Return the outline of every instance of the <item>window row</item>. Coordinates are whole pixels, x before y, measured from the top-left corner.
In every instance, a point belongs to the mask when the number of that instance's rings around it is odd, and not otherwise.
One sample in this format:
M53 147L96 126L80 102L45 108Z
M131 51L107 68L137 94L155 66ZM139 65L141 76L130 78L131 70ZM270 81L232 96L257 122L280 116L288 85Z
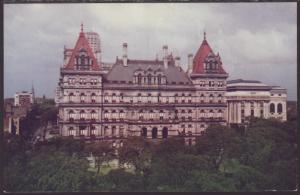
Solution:
M114 96L105 96L104 99L104 103L152 103L200 103L222 103L225 101L223 97L212 97L214 96L208 97L204 97L204 96L199 98L191 97L170 97L160 96L162 97L156 96L144 96L130 97L126 97L120 96L122 97Z
M87 112L84 110L80 110L79 113L76 113L72 110L71 109L68 113L68 117L70 121L78 119L83 120L84 120L88 119L95 120L98 118L98 114L95 110L89 111L91 112Z
M69 97L69 102L78 102L78 101L82 103L87 102L88 98L90 98L90 102L95 103L96 101L96 97L97 97L95 93L93 93L89 96L84 93L80 93L79 98L74 95L74 93L70 93L68 97Z
M78 80L75 78L68 78L68 84L73 85L77 83L81 85L87 85L85 84L96 85L98 83L98 79L93 78L88 80L85 78L79 78Z
M160 75L156 76L150 75L152 74L146 75L138 74L138 75L134 77L134 83L138 84L139 85L145 84L148 85L157 85L166 84L167 79L165 78L167 77Z
M199 85L202 87L221 87L225 86L225 82L223 81L199 81Z
M281 103L278 103L277 106L277 113L280 114L283 112L283 107ZM270 113L273 114L275 113L275 105L276 104L272 103L270 105Z
M98 136L117 137L121 137L125 136L125 130L124 126L119 126L117 129L117 126L110 126L112 127L105 126L103 127L103 131L101 134L101 129L96 129L96 127L95 126L91 126L90 128L86 126L79 126L78 130L73 127L69 127L68 130L68 135L71 136Z

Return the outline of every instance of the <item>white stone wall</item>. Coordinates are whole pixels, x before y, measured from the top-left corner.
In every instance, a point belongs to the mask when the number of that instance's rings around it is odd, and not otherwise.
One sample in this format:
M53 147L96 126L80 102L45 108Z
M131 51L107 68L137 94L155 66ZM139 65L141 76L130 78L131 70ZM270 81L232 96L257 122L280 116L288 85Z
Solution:
M231 124L233 123L237 124L242 123L246 120L246 118L251 116L255 117L269 118L273 117L285 121L286 119L286 94L282 94L280 95L275 93L271 96L270 91L236 91L232 92L226 92L226 96L228 108L228 113L227 122ZM277 107L280 102L283 108L282 114L277 112ZM275 106L275 112L270 114L270 105L272 102ZM242 115L242 110L244 110L244 118ZM254 112L252 116L251 114L251 109L253 113ZM244 104L244 108L242 108L242 104Z

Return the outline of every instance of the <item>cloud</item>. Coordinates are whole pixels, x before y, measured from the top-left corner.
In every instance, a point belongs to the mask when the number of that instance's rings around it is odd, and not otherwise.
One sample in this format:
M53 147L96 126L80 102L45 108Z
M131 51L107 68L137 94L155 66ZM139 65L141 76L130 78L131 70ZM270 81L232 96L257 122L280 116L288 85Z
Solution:
M82 21L86 31L91 30L98 32L101 38L102 57L105 62L114 62L115 58L122 55L122 43L127 41L129 58L152 59L162 55L162 45L168 44L170 52L181 57L182 67L187 69L187 55L191 53L195 54L203 39L203 31L206 30L209 43L215 52L220 52L224 66L231 78L242 78L259 80L275 85L280 85L287 88L291 99L296 99L296 82L297 20L297 3L189 3L143 4L119 4L110 3L106 4L4 4L4 97L10 97L17 91L30 89L33 80L38 96L45 94L50 97L54 97L54 91L58 81L59 69L63 60L63 45L72 48L76 41Z

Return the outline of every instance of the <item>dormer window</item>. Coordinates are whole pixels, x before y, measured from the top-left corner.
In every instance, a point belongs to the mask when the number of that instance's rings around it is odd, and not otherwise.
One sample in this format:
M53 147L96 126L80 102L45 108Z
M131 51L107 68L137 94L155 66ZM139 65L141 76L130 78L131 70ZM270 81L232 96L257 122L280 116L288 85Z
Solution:
M87 50L85 48L81 48L79 51L77 56L75 56L75 59L77 70L90 70L90 68L93 63L92 59L90 59L90 58L87 54Z
M212 53L210 53L206 58L204 61L206 71L211 72L211 71L215 72L218 68L218 61L216 56Z
M158 85L162 84L161 83L161 75L158 75Z
M149 75L147 76L148 80L148 85L151 85L151 75Z
M142 77L140 73L138 76L138 84L140 85L142 82Z

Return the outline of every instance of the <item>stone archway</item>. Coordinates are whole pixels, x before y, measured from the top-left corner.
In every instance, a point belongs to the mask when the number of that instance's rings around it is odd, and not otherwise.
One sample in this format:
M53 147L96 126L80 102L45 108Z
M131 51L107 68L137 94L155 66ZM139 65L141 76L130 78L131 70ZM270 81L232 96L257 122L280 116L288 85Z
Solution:
M166 127L165 126L162 130L162 138L166 139L168 136L168 128Z
M157 137L157 132L158 134L157 127L153 127L152 132L152 139L156 139Z
M141 133L142 138L143 137L147 137L147 128L145 127L143 127Z

